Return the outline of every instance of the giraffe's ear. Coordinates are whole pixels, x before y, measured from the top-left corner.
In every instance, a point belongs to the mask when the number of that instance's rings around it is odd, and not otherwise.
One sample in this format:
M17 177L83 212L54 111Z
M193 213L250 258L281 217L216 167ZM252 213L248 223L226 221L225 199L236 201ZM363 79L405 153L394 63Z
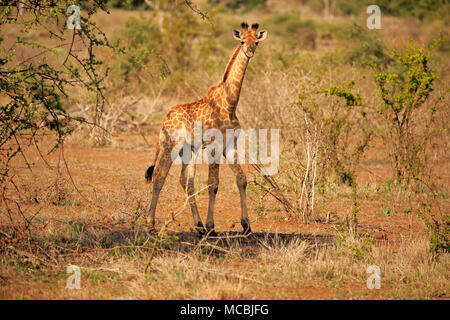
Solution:
M241 41L241 33L242 35L241 31L234 29L233 31L233 35L235 39Z
M266 39L267 35L267 31L265 30L261 30L263 31L259 31L257 37L258 41L262 41Z

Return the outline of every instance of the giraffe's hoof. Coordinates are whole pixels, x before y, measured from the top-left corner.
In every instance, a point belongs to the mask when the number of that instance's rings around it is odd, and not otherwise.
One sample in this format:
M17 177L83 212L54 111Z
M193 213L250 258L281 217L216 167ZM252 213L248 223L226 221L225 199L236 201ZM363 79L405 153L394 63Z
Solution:
M216 231L215 233L215 228L213 223L206 223L206 236L216 237L217 235Z
M243 230L242 235L247 236L251 234L252 233L251 230L250 225L248 219L243 219L241 220L241 224L243 228Z
M247 227L246 229L245 227L241 234L244 236L250 236L252 235L252 231L251 231L250 227Z
M217 237L217 234L214 229L210 229L209 231L208 229L206 236L211 237Z
M240 234L243 236L247 238L249 238L253 236L253 233L250 231L244 231Z

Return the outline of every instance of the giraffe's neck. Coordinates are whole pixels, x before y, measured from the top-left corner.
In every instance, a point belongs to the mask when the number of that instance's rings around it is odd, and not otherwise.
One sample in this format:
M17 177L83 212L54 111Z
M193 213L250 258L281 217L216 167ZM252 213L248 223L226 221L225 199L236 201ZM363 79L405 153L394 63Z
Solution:
M227 111L234 113L237 103L239 99L240 93L245 73L249 60L241 48L240 44L235 51L227 66L223 79L224 85L223 87L225 92L226 100L226 105Z

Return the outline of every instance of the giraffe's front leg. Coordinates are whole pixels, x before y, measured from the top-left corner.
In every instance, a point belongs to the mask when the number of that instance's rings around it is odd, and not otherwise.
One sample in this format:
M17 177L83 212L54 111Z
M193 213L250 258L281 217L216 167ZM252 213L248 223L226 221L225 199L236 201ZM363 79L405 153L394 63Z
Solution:
M247 182L246 175L241 167L238 163L238 154L236 148L230 152L230 154L225 156L233 161L229 164L232 170L236 177L236 183L239 191L241 204L241 224L243 228L243 234L248 235L251 233L250 222L247 210L246 192Z
M216 195L218 190L219 182L219 164L213 163L209 165L208 184L209 198L208 217L207 215L206 227L208 234L212 236L216 236L214 229L214 208Z
M230 165L232 169L236 176L236 183L239 191L241 204L241 224L243 228L243 234L248 236L251 232L250 222L247 209L246 193L247 181L246 176L244 172L239 164L235 165Z
M204 234L205 230L199 214L195 199L194 187L195 169L195 162L193 158L193 153L191 153L191 157L188 163L183 162L182 167L180 178L180 183L187 195L194 221L194 226L200 234Z

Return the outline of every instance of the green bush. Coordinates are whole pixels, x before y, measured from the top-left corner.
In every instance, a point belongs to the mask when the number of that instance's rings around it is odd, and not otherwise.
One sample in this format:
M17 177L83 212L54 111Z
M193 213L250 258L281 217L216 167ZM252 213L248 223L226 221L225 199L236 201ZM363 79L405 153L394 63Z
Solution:
M322 157L326 162L328 167L336 173L342 183L353 186L355 181L355 172L356 166L365 150L368 146L372 133L370 129L367 125L366 112L364 111L362 97L358 94L352 92L355 82L352 80L343 87L343 88L333 85L326 89L322 90L322 93L330 97L330 104L331 112L323 118L323 129L322 143L323 147L321 151ZM352 143L351 139L356 136L363 136L360 141ZM331 99L336 96L339 99Z
M370 5L374 4L380 7L382 15L388 15L400 17L414 17L423 20L430 20L436 18L443 18L448 17L448 13L450 12L450 3L445 0L374 0L369 2L365 0L336 0L336 13L342 15L352 15L357 16L362 14L366 14L366 8Z
M230 9L232 10L236 10L240 8L244 8L248 10L256 9L262 7L266 4L266 0L226 0L225 2L225 6ZM221 1L215 1L217 3L216 4ZM209 1L212 2L214 1Z
M438 18L444 20L448 18L450 10L450 3L446 0L375 0L371 1L361 0L330 0L329 3L330 7L334 8L334 14L348 16L350 15L355 16L365 15L367 6L374 4L380 7L382 15L387 15L401 17L414 17L423 20L430 20ZM308 6L314 11L318 13L323 13L325 9L325 1L309 0L300 0L300 2Z
M71 101L70 92L75 88L86 93L85 98L86 104L91 99L96 102L96 114L99 115L104 99L104 80L107 74L102 61L97 58L97 53L103 48L112 48L103 32L91 22L91 16L100 10L106 10L103 1L92 2L88 13L81 17L81 29L68 30L62 21L66 21L67 17L66 11L72 1L23 1L24 6L34 14L26 19L17 19L17 9L14 2L5 3L0 8L1 21L0 26L1 30L10 34L6 42L0 37L0 87L2 94L0 109L0 185L4 182L8 175L10 160L20 153L29 168L31 165L23 152L24 136L29 137L29 145L35 145L39 155L38 143L35 138L46 128L50 130L50 136L56 138L55 150L72 131L66 127L63 120L68 119L67 108ZM70 41L85 43L82 49L75 51ZM88 1L80 1L79 5L83 7ZM94 118L94 123L97 124L98 118Z
M126 53L115 57L113 81L116 81L116 88L122 88L126 87L140 91L144 91L164 79L175 83L181 80L190 69L195 61L194 57L197 52L194 48L194 43L203 43L203 39L196 39L200 34L200 24L198 20L186 6L181 6L172 11L159 13L158 18L132 18L128 20L123 28L117 33L115 39Z
M403 17L415 17L421 20L431 20L435 18L441 18L448 17L450 10L450 3L446 0L398 0L394 1L384 0L377 0L373 3L379 5L383 13L394 16Z
M429 248L434 258L438 258L441 252L449 253L450 249L450 241L448 233L450 229L450 215L440 212L429 203L431 202L421 201L419 207L416 211L417 215L424 223L426 227L429 239L430 246Z
M274 15L269 22L271 26L271 32L284 38L285 43L292 48L299 48L314 49L316 45L317 31L317 27L313 21L305 20L301 19L300 14L290 13L280 13Z
M150 81L154 75L159 75L166 76L169 72L164 59L160 54L163 48L162 42L163 36L158 26L150 19L137 19L133 18L126 22L124 28L120 30L116 38L117 43L123 47L125 54L116 56L114 63L113 75L112 80L120 82L115 85L121 88L124 86L129 86L133 85L138 81L132 81L138 77L144 78ZM140 82L145 87L144 83Z
M426 109L426 102L433 90L433 83L436 78L435 71L430 69L429 62L431 53L430 48L420 48L411 41L409 47L403 52L393 52L395 63L385 72L378 72L374 75L380 96L383 102L375 111L381 116L387 128L386 132L390 157L391 157L396 174L396 178L401 182L409 182L420 178L426 163L426 156L424 152L429 136L422 137L415 132L418 119L414 116L420 112L422 124L427 127L432 124L436 110L436 105Z
M346 63L355 64L361 66L368 66L372 65L381 66L385 66L391 62L392 60L387 52L388 51L384 42L368 29L361 26L354 22L346 27L343 32L345 41L348 43L348 47L346 57Z
M128 10L133 10L141 8L148 8L148 5L146 5L145 0L113 0L112 2L111 0L111 5L115 8L127 9Z
M342 183L353 186L355 181L355 169L361 157L368 146L372 135L372 131L366 116L367 107L364 106L361 96L357 93L353 93L355 82L352 80L343 86L339 86L333 85L328 88L311 93L301 93L298 100L292 104L292 107L296 107L300 109L300 114L307 114L312 126L316 128L320 132L319 159L320 172L324 176L331 177L335 177Z

